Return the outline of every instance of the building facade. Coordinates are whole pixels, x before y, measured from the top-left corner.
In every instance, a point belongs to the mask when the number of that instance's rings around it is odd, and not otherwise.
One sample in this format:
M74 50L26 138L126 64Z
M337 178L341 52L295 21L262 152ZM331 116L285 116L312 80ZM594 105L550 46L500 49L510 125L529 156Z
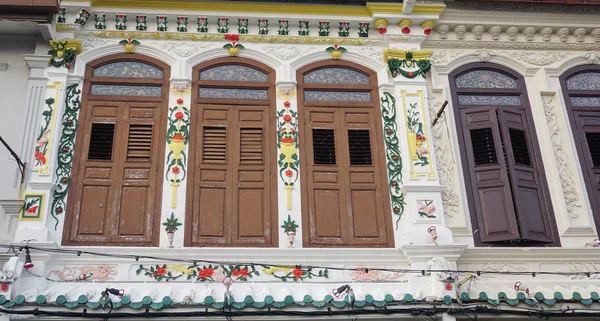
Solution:
M407 1L401 4L390 2L245 2L65 0L18 6L5 5L0 27L7 47L0 49L4 142L16 153L1 160L5 179L0 185L2 260L0 303L2 321L25 317L157 317L332 318L403 319L437 317L448 320L543 317L571 313L574 318L599 307L600 291L597 230L600 225L600 112L600 5L590 4Z

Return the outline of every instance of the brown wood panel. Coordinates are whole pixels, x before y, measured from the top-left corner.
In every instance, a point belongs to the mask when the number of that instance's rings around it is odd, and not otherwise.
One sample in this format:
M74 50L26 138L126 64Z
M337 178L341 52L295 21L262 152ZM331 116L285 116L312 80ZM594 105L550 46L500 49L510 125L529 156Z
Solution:
M386 178L382 130L376 74L370 70L359 65L343 61L326 61L307 66L297 72L298 85L300 141L304 143L301 149L302 201L304 240L304 247L393 247L393 235L389 197ZM303 74L326 67L342 67L358 71L369 76L371 80L371 85L324 85L303 83ZM372 102L328 102L304 101L304 90L323 89L331 91L367 91L371 93ZM370 161L360 164L350 162L350 145L357 143L349 139L349 130L359 130L369 135L363 138L370 146ZM315 146L320 156L330 143L321 142L328 134L317 132L319 136L313 136L313 130L333 130L335 157L325 154L319 157L319 162L315 162Z
M185 246L263 247L272 247L277 245L277 201L275 119L275 93L274 89L275 73L271 68L248 59L228 57L214 60L195 67L193 79L199 79L199 73L203 70L217 66L229 64L249 66L268 74L268 83L259 83L228 81L194 81L192 97L198 97L199 87L238 88L267 88L269 100L210 99L196 98L192 107L190 134L189 170L188 191L186 210L186 225Z
M137 54L120 54L100 58L87 66L83 89L82 106L80 113L80 124L76 136L74 162L71 176L72 186L68 197L65 221L73 223L64 225L64 245L157 246L159 240L157 236L160 228L160 206L162 199L162 177L165 148L167 95L168 79L170 72L169 66L159 61ZM137 61L151 64L163 70L163 79L134 79L133 82L143 84L163 84L163 97L132 97L92 96L87 94L94 82L93 69L104 64L117 61ZM113 137L112 148L106 140L102 144L112 152L100 154L108 158L89 160L89 150L96 147L90 145L92 133L92 124L113 124ZM103 83L130 83L129 80L102 78Z

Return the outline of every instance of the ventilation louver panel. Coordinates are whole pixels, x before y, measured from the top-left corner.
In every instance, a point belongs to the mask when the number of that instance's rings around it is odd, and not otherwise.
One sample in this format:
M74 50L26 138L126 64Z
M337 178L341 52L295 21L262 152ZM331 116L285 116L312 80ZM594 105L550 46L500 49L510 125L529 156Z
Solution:
M312 129L313 139L314 164L336 164L335 143L334 129Z
M227 148L226 144L227 140L227 127L204 127L203 134L203 162L205 163L226 164L226 154Z
M527 144L526 134L524 130L509 128L509 134L511 141L512 148L514 159L515 164L518 164L527 166L531 166L531 161L529 152Z
M494 142L492 128L482 128L480 129L476 129L470 130L471 141L475 163L475 165L481 165L492 164L497 163L497 157Z
M596 133L588 132L586 134L585 132L587 142L589 149L590 155L592 159L594 169L600 167L600 133Z
M370 139L370 135L369 130L348 130L348 137L350 160L350 165L372 165L372 157Z
M263 135L262 128L240 128L240 164L263 164Z
M152 137L153 129L151 124L130 124L129 130L127 152L127 160L150 160L151 156L152 148Z
M112 160L112 155L113 143L115 124L93 123L92 125L91 132L88 156L88 160Z

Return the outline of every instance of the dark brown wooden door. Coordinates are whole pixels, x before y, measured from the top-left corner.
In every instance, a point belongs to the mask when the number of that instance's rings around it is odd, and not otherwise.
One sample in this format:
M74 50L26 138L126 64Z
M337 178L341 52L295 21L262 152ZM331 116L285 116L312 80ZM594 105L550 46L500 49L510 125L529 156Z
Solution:
M270 130L268 106L249 106L199 105L198 111L200 122L196 127L195 138L195 151L193 197L192 231L191 240L193 245L210 246L270 246L274 240L271 231L272 213L272 204L277 203L272 197L272 177L268 160L274 157L269 146L273 140L268 138L275 136Z
M157 178L163 176L158 172L162 167L159 144L164 143L160 138L160 122L163 117L161 104L155 103L108 101L89 101L86 106L86 118L83 124L83 147L79 155L77 172L72 190L75 195L73 208L74 220L71 230L70 241L105 244L153 244L154 213L158 212L156 199L161 197L162 191L156 183Z
M600 208L600 111L582 111L580 110L571 112L576 126L574 129L576 136L576 140L581 144L580 153L580 159L582 164L582 168L591 192L589 196L590 202L594 209Z
M389 240L386 232L385 209L383 182L385 175L377 165L381 162L380 155L382 151L377 142L376 120L374 108L330 108L306 107L304 111L306 141L303 145L306 151L305 161L307 200L308 226L311 246L376 245L387 245Z

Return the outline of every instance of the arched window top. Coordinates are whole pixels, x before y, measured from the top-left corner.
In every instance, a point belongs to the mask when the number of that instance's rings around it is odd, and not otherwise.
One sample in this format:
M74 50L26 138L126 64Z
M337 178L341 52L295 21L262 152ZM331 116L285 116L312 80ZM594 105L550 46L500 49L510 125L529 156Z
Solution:
M229 65L222 65L209 68L200 72L200 80L205 81L225 81L248 82L268 82L268 74L265 73L257 69L243 65L227 64Z
M338 67L328 67L308 72L304 76L304 82L310 84L356 84L363 85L370 84L370 80L369 76L357 71L351 69Z
M456 86L458 88L470 88L493 89L518 89L518 84L517 80L501 72L493 70L473 70L464 73L455 78Z
M571 77L566 80L567 90L600 90L600 71L588 71L590 72L585 72L577 74Z
M94 77L128 78L138 78L159 79L163 79L163 71L155 66L146 63L135 61L120 61L106 64L95 68L93 72Z

